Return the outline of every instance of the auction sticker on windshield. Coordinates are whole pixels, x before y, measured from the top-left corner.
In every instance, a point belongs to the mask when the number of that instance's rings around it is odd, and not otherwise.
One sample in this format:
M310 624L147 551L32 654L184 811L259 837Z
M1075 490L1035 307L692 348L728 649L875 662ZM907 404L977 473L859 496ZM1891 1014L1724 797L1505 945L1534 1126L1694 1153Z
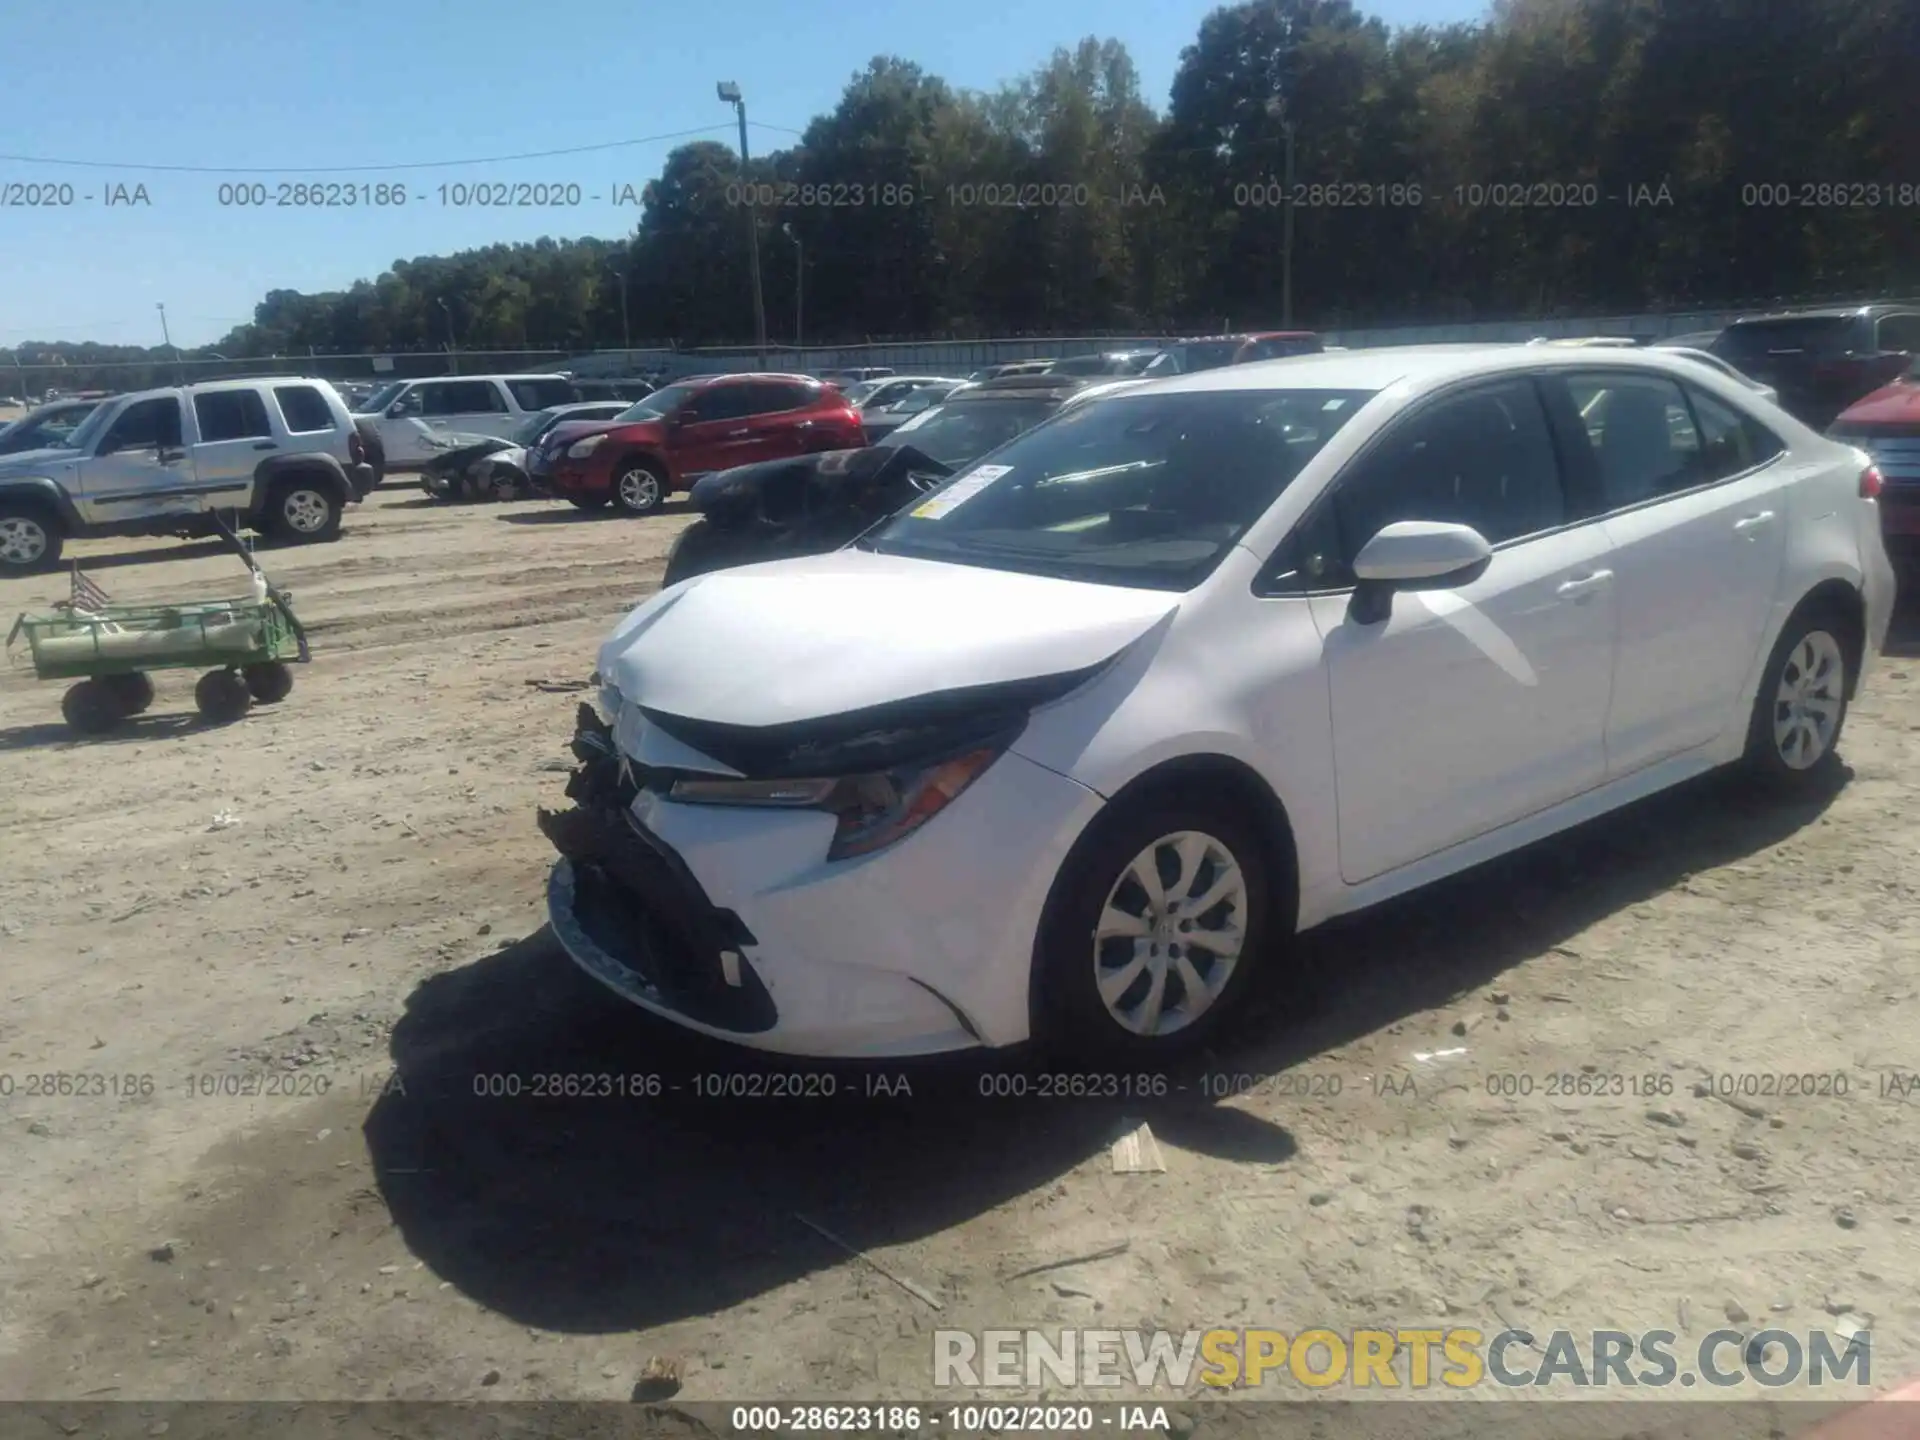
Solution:
M910 512L913 519L938 519L949 513L1015 467L1006 465L982 465L961 476Z

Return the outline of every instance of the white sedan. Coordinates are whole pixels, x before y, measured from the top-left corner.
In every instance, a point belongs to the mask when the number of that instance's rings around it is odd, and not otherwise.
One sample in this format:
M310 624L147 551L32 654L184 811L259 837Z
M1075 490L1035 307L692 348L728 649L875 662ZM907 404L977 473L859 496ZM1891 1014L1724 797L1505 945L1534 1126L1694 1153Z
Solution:
M548 889L554 930L579 965L632 1002L714 1036L793 1055L901 1056L1042 1040L1109 1061L1145 1062L1198 1043L1231 1015L1257 967L1284 963L1292 934L1408 891L1725 764L1786 790L1832 783L1846 707L1888 629L1893 589L1867 456L1822 437L1709 368L1652 351L1448 345L1300 357L1180 377L1072 406L967 469L847 550L698 576L656 594L621 623L599 654L604 723L583 707L576 809L541 819L562 854Z

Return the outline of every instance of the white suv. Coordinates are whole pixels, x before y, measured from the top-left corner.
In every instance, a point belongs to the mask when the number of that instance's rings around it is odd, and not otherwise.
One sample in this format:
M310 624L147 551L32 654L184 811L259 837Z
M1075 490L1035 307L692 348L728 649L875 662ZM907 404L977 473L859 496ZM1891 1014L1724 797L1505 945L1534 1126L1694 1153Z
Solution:
M432 432L504 437L516 432L533 414L578 400L572 381L559 374L448 376L390 382L356 407L355 414L371 418L379 428L388 468L415 469L442 451L433 443Z
M53 566L67 537L125 534L173 534L185 538L215 533L208 512L224 512L275 538L298 542L336 539L344 507L362 499L375 480L362 439L343 400L325 379L279 376L135 392L103 401L59 446L0 457L0 576Z
M1755 782L1816 792L1842 778L1835 757L1849 701L1887 633L1894 592L1868 456L1819 435L1712 369L1653 351L1469 346L1370 350L1220 368L1063 408L839 552L704 573L662 590L621 623L598 656L610 729L583 714L573 810L541 818L561 855L548 894L554 931L578 964L629 1000L704 1032L783 1053L898 1056L1050 1038L1114 1061L1150 1061L1205 1039L1297 931L1406 892L1721 765L1741 762Z

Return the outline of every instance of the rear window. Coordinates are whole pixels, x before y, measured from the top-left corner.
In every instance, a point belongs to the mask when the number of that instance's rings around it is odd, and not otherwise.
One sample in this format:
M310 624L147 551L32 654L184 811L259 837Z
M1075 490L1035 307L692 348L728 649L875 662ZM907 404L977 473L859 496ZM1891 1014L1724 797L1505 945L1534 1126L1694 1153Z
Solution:
M1738 363L1741 358L1761 357L1771 353L1842 354L1849 350L1854 332L1853 318L1849 316L1805 317L1737 323L1728 327L1714 346L1715 352Z
M572 403L576 398L572 384L564 379L543 379L513 380L506 383L521 409L530 412Z
M274 394L289 431L293 433L309 433L332 430L334 426L332 413L323 396L311 386L281 386L275 388Z

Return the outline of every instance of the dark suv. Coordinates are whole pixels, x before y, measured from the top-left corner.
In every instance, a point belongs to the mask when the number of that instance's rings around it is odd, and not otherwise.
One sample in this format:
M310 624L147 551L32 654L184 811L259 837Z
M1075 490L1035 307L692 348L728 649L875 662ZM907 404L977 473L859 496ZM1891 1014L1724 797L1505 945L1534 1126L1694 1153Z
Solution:
M1728 325L1710 347L1712 352L1749 376L1776 389L1781 407L1815 429L1825 429L1852 403L1907 373L1920 353L1920 305L1876 304L1743 318Z

